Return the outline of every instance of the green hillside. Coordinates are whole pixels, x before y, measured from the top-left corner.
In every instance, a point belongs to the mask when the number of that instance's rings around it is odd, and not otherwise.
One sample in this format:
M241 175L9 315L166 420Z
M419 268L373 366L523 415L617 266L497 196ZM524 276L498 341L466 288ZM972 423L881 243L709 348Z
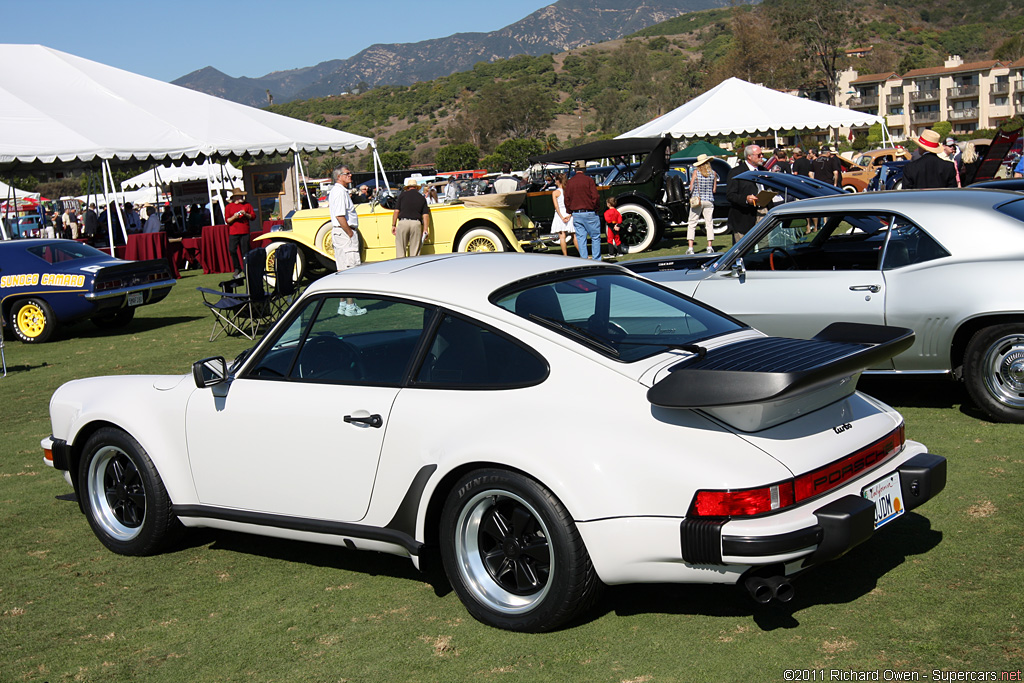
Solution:
M499 158L486 155L509 150L508 140L529 140L514 146L519 153L569 146L584 138L614 136L670 110L732 75L775 88L828 88L827 73L853 66L861 73L902 72L915 68L940 65L947 55L958 54L968 61L991 59L1013 60L1024 56L1024 0L982 0L966 3L937 0L909 0L896 7L877 0L819 0L813 4L794 0L767 0L760 4L688 13L621 39L555 54L478 63L472 70L409 86L368 88L345 95L291 102L271 107L271 111L375 138L387 166L395 168L434 162L441 147L478 151L488 164ZM369 165L368 155L312 158L309 171L317 176L342 159L363 169ZM868 58L846 58L846 48L873 46ZM465 161L458 155L451 163Z

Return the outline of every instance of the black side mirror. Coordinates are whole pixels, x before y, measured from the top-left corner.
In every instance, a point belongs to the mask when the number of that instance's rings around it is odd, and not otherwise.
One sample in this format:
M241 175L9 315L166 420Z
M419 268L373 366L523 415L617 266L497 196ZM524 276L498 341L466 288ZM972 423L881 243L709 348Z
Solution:
M195 362L192 367L192 373L197 388L204 388L216 385L225 381L227 377L227 369L224 357L219 356L203 359Z

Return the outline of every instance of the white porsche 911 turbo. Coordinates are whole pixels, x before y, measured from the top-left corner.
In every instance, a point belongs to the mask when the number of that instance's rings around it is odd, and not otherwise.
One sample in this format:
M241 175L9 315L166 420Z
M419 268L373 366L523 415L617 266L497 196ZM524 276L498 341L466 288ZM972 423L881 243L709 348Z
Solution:
M191 375L101 377L68 382L51 399L52 436L42 440L46 460L74 486L82 510L99 539L117 554L146 555L168 547L182 527L211 527L408 555L418 567L425 554L439 551L448 578L469 611L485 624L520 631L550 631L591 607L602 585L641 582L740 583L759 601L791 599L793 575L835 558L943 490L946 460L905 437L900 414L855 389L861 370L909 347L914 335L906 329L860 324L833 324L809 340L769 337L706 306L621 268L550 255L473 254L409 258L364 265L315 282L255 347L229 365L222 357L197 361ZM539 411L552 411L562 420L534 420ZM353 317L348 299L367 312Z

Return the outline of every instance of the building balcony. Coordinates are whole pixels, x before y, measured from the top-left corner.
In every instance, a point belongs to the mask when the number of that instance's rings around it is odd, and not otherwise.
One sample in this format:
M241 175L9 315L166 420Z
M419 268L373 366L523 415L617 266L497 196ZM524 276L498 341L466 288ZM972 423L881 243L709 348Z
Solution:
M914 112L910 114L912 124L931 123L938 122L940 118L940 113L936 111L931 111L927 112Z
M1014 81L1013 86L1014 92L1019 92L1024 91L1024 79L1021 79Z
M904 93L897 93L895 94L890 94L886 96L887 104L891 105L902 104L904 101Z
M979 86L975 85L963 85L947 89L947 97L953 99L972 97L976 97L979 92Z
M997 95L1004 95L1009 93L1010 87L1010 82L998 82L990 85L990 94Z
M879 99L877 95L870 95L866 96L851 97L847 105L852 108L877 107Z
M921 90L910 92L910 102L934 101L938 100L940 91L937 89L930 90Z
M1013 110L1015 115L1024 115L1024 101L1018 102L1014 104Z
M953 109L948 110L948 120L952 122L953 121L976 120L979 116L979 109L975 107L969 107L971 108Z

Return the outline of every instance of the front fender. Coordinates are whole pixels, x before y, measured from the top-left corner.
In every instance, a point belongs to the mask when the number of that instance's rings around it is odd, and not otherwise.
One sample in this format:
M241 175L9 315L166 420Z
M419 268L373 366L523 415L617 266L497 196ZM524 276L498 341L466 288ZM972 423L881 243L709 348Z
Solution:
M156 467L172 501L179 504L196 502L197 497L189 468L184 426L184 408L189 396L196 390L190 375L176 376L116 376L91 378L71 381L58 388L51 398L50 411L52 433L55 438L64 439L71 447L71 476L76 476L81 450L91 434L100 426L113 425L131 435L146 451Z

